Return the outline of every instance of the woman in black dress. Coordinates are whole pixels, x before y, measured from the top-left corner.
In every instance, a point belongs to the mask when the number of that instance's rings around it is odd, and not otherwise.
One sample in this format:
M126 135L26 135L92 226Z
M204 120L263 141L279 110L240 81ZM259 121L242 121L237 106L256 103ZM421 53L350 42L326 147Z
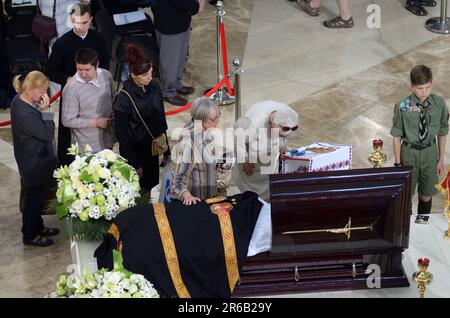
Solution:
M152 81L152 62L145 53L144 50L131 44L126 47L126 54L128 62L130 74L130 78L123 83L123 88L117 95L113 104L113 108L115 115L115 126L116 136L119 142L119 146L120 154L136 169L139 176L142 192L150 192L153 187L159 183L159 156L152 156L151 147L153 139L149 132L147 131L147 127L155 138L163 133L166 134L167 126L161 92L159 85L154 81ZM167 151L164 155L166 161L171 152Z

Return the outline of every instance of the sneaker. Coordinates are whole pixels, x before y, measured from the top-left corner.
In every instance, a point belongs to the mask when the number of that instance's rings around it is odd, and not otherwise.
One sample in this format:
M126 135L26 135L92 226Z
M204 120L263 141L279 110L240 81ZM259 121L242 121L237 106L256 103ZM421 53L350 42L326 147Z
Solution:
M177 106L183 106L187 104L187 100L184 98L178 95L171 97L167 97L163 99L166 102L172 105Z

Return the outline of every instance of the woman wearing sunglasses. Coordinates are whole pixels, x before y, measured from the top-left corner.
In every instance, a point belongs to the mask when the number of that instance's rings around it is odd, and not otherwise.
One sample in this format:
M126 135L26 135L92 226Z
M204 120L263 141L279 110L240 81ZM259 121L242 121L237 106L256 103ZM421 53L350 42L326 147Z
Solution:
M241 192L248 191L256 192L263 199L269 202L269 174L277 173L280 153L287 152L286 139L294 133L298 128L299 116L292 108L283 103L272 101L264 101L255 104L249 109L245 115L236 122L235 127L235 132L236 140L235 144L236 152L236 164L233 170L233 180Z

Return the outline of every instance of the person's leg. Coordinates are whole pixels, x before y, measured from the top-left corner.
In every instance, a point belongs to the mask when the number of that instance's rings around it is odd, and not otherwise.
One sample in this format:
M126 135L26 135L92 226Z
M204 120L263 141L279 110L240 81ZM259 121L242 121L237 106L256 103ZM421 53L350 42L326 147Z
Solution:
M324 26L330 28L349 28L353 27L354 23L349 10L348 5L348 1L346 0L336 0L337 5L340 13L340 16L338 16L326 21L324 21Z
M177 95L177 90L180 84L180 80L178 77L180 56L184 54L184 61L186 58L186 52L181 52L182 47L180 47L180 38L179 34L169 35L156 31L157 39L160 51L159 60L161 83L161 89L164 100L174 105L181 106L187 104L186 100Z
M62 123L62 111L61 113L63 99L61 95L59 102L60 108L59 106L58 125L58 141L57 146L58 160L60 165L70 165L74 158L70 155L67 154L67 150L71 145L71 133L70 128L66 127ZM63 89L63 87L60 88Z
M23 241L30 241L37 237L44 228L43 221L41 214L41 207L44 194L45 186L29 187L23 186L23 206L22 221L22 225Z
M322 0L311 0L310 2L310 6L313 8L319 8L321 3L319 2Z
M297 2L297 6L303 10L311 16L317 16L319 15L320 7L320 0L296 0Z
M431 212L432 202L432 196L436 194L438 191L435 186L438 182L438 176L436 176L436 167L438 159L437 154L438 154L437 145L433 144L431 147L421 150L420 157L420 166L418 182L418 192L419 196L418 209L417 214L428 214Z
M340 17L344 20L349 20L351 17L348 5L348 1L346 0L336 0L338 8L340 13Z
M402 143L401 150L401 162L402 166L411 166L412 168L411 183L411 201L415 193L418 183L419 173L419 161L418 150L415 150L408 147L403 144Z
M176 89L179 90L183 87L182 82L183 77L187 60L189 46L190 30L187 30L187 31L178 35L177 34L178 40L177 40L179 47L178 51L179 53L178 57L177 66Z

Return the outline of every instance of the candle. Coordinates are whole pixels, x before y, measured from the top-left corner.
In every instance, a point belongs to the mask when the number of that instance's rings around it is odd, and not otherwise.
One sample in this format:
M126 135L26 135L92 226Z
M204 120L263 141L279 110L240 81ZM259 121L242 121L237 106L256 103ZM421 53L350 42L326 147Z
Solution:
M375 146L382 147L383 145L383 140L379 139L374 139L373 142L373 146Z
M418 259L418 265L421 266L428 267L430 262L431 261L427 258L422 258Z
M380 152L383 146L383 140L379 139L374 139L373 142L373 149L378 152L379 150Z

